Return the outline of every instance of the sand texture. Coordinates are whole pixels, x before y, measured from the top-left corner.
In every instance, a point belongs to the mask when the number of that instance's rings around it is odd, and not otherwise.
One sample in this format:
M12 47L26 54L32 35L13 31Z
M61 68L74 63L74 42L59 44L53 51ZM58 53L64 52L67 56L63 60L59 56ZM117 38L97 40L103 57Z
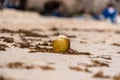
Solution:
M72 18L64 18L44 17L39 15L39 14L31 12L26 12L4 9L6 10L0 11L0 80L120 80L120 26L101 21L96 21L88 19L83 20ZM71 48L67 51L63 53L55 53L52 47L52 41L59 36L59 33L63 34L69 37L69 38L71 42Z

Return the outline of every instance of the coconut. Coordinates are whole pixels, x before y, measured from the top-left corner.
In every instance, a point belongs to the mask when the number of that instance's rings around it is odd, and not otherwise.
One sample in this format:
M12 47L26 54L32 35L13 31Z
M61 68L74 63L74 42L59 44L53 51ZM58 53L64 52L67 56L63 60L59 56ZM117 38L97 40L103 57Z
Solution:
M52 45L55 52L64 52L70 49L70 40L67 36L63 35L59 35L54 41L53 39Z

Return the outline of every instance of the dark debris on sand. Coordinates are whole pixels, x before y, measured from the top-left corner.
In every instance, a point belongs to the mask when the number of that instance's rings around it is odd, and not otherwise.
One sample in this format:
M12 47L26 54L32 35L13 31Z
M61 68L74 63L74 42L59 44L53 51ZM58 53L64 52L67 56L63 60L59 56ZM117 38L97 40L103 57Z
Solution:
M65 52L57 53L52 49L54 48L50 48L37 46L33 48L30 48L30 49L29 53L42 52L54 53L58 54L62 54L75 55L87 55L85 56L93 55L89 52L79 52L75 50L71 49L69 49L69 50Z
M89 52L80 52L73 49L69 49L68 51L62 53L62 54L66 54L77 55L86 55L88 56L93 55Z
M111 77L107 75L106 74L105 76L103 71L99 71L92 76L95 78L100 78L109 79Z
M41 69L46 71L49 70L54 70L56 69L50 66L40 66Z
M116 53L119 54L120 54L120 50L119 52Z
M25 65L25 63L21 62L11 62L7 63L4 67L5 67L13 69L34 69L36 67L33 65Z
M5 78L5 77L1 75L0 76L0 80L8 80L6 79Z
M4 64L6 65L1 65L2 67L0 68L8 67L6 68L15 69L29 69L27 70L31 69L40 68L40 69L48 71L46 70L55 70L55 68L47 65L45 66L36 65L30 64L28 65L23 62L10 62L8 63Z
M9 43L13 43L14 41L14 39L10 37L2 37L4 36L0 37L0 39L1 39L5 42Z
M113 80L120 80L120 74L113 76Z
M112 43L111 45L120 47L120 43Z
M97 60L91 60L91 61L93 65L93 66L102 67L109 67L109 64L104 62L101 62Z
M7 48L9 47L5 44L0 44L0 51L6 51L6 47Z
M84 69L78 66L72 67L73 66L68 67L72 70L77 71L81 71L91 73L91 71L87 68Z
M59 29L55 27L53 27L49 30L52 31L58 31Z
M71 66L69 67L71 70L78 71L83 71L83 69L77 66L73 67Z
M52 48L49 48L36 46L35 48L30 48L30 49L29 53L42 52L47 52L51 53L54 52Z
M88 57L91 58L97 58L95 59L101 58L107 60L112 60L111 56L105 55L93 56L94 55Z
M13 30L2 28L4 29L0 29L0 33L16 33L18 32Z
M103 62L96 60L91 60L91 63L79 63L79 65L82 65L88 68L89 67L109 67L109 64L105 62Z
M17 46L21 48L30 48L30 46L31 46L29 42L17 42L16 45ZM15 45L15 44L14 43L14 45Z
M14 33L19 34L17 33L22 34L24 35L22 36L33 37L39 37L48 38L48 35L44 35L37 33L36 33L31 30L25 30L21 29L14 31L15 30L4 29L0 29L0 33Z
M41 37L48 38L48 36L47 35L43 35L36 33L32 31L26 30L18 30L18 33L21 33L25 35L23 36L34 37Z

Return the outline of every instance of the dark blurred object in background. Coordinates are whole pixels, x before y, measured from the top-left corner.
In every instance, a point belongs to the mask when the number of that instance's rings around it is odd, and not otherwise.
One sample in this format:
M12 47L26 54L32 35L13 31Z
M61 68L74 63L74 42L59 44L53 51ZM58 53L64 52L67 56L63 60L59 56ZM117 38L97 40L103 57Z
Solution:
M22 10L26 10L27 0L0 0L0 7L3 8L9 8Z
M3 9L3 0L0 0L0 10Z
M15 4L16 2L16 0L4 0L3 2L3 6L9 8L17 9L17 5Z
M80 15L80 17L85 14L86 17L86 12L87 10L87 15L89 18L89 15L92 16L93 19L99 20L99 15L101 15L104 8L110 3L114 4L116 7L118 11L119 14L120 10L120 0L68 0L70 1L66 0L0 0L0 8L3 9L4 7L9 8L21 10L25 10L34 11L40 12L41 15L49 16L64 17L77 17L75 16L79 17ZM114 22L113 20L112 22Z
M52 15L51 14L53 11L54 10L58 8L60 7L58 6L62 5L58 2L56 1L49 1L45 3L44 6L44 14L48 15Z
M24 10L26 10L27 2L27 0L19 0L19 9Z
M51 15L53 16L60 17L64 17L64 8L61 6L59 6L59 7L53 10Z
M62 2L58 1L49 1L45 3L43 9L43 15L45 15L49 16L50 14L50 16L63 17L64 15L64 13L65 7L62 6L64 6Z

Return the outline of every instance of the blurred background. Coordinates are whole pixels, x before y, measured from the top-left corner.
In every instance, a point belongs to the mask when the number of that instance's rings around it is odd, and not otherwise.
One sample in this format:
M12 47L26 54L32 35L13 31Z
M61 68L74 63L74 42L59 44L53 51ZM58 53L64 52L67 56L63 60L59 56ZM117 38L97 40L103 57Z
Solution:
M18 10L29 11L35 11L40 13L41 15L46 16L64 17L75 17L81 19L88 18L98 20L105 20L110 21L110 22L119 24L120 22L119 18L120 8L120 0L68 0L70 1L66 0L0 0L0 8L1 10L5 8L10 8ZM108 10L108 14L107 11L105 13L106 8L108 8L109 7L113 7ZM110 15L109 13L110 11ZM116 9L113 9L114 8ZM115 15L112 15L113 14Z

